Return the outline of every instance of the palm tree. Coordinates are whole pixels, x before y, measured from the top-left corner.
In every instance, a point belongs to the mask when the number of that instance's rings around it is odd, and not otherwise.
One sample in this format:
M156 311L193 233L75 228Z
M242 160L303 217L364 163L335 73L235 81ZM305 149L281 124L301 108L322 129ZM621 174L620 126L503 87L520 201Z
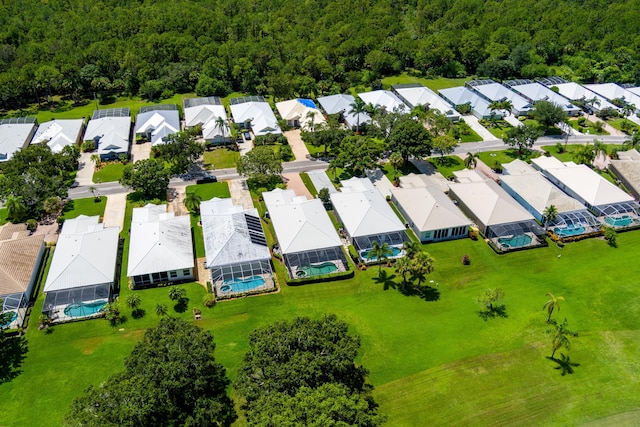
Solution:
M577 336L577 333L568 329L568 322L566 317L563 322L555 325L555 331L554 335L552 339L552 349L553 349L551 357L553 359L556 351L563 347L570 351L571 344L568 336Z
M420 251L414 255L411 261L412 277L418 279L418 285L420 285L425 278L425 276L433 271L433 267L434 259L428 252Z
M168 314L168 310L167 305L162 303L158 303L156 306L155 311L156 315L160 316L164 316Z
M367 259L375 259L379 263L379 267L378 276L380 279L382 271L381 268L384 261L388 260L388 256L392 254L392 250L387 242L381 244L377 241L373 241L372 246L367 255Z
M513 104L511 100L505 99L501 101L501 109L511 115L513 111Z
M557 220L559 216L559 214L558 210L555 205L551 204L543 211L543 213L545 220L545 230L548 228L548 224Z
M360 98L356 96L353 103L350 104L350 108L348 113L356 116L356 132L359 133L360 131L360 115L366 112L366 105L364 101Z
M182 299L186 298L186 291L184 288L180 287L171 287L169 290L169 298L174 301L184 300Z
M492 124L492 126L495 126L496 120L496 111L498 111L502 109L502 103L501 101L497 101L493 100L489 105L490 113L490 120Z
M411 241L405 241L403 244L403 249L405 253L408 258L412 258L418 253L422 251L422 248L420 243L419 242Z
M464 164L467 169L475 169L476 165L477 165L477 161L479 157L478 154L473 154L475 153L468 152L464 160Z
M96 168L100 166L101 164L101 157L97 154L93 154L90 156L90 160L93 162L94 162Z
M625 141L625 149L629 150L633 149L637 149L640 148L640 132L636 131L634 131L631 135L630 139Z
M594 152L593 147L590 143L580 147L574 151L573 158L574 161L579 164L586 164L591 163L594 159Z
M310 130L308 131L314 132L315 128L315 112L313 111L308 111L305 116L306 120L306 127Z
M225 131L229 129L229 125L227 121L225 120L220 116L218 116L215 121L215 128L218 129L222 137L226 137L226 133Z
M23 219L26 214L27 210L25 205L21 196L8 195L5 200L5 206L7 210L7 218L12 221L17 222Z
M548 313L548 317L547 322L549 323L551 320L551 316L553 312L556 307L558 312L560 311L560 303L561 301L565 301L564 297L560 296L557 297L551 293L546 293L546 294L550 299L543 304L543 309L547 309Z
M601 141L596 139L593 144L594 158L600 156L598 155L602 155L605 159L608 154L608 148L606 144L605 144Z
M202 197L194 192L188 192L185 196L184 203L185 207L192 213L199 213L201 201L202 201Z
M140 295L137 293L132 293L130 294L129 294L126 300L126 303L128 307L134 311L138 309L140 307L141 301Z
M400 153L394 152L389 156L389 162L393 169L393 182L395 186L399 186L399 169L404 165L404 159Z
M407 285L407 276L411 274L412 270L411 263L411 259L408 257L404 257L399 259L395 261L395 269L396 273L402 276L403 281L403 285Z
M636 109L635 105L632 104L627 102L624 102L623 107L622 105L621 111L623 115L625 118L629 116L634 113Z

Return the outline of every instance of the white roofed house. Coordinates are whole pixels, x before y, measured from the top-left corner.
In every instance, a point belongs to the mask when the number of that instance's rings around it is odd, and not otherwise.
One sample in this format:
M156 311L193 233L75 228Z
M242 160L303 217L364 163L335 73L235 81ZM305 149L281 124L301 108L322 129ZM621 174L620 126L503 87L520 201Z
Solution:
M348 270L348 264L342 246L342 242L322 203L319 199L308 200L305 196L297 196L293 190L285 190L278 189L262 194L277 237L280 252L292 278L302 278L330 274Z
M203 201L200 206L202 226L206 256L206 267L210 271L213 290L218 297L228 295L259 292L275 288L274 280L271 266L271 256L258 212L255 208L248 209L234 204L230 198L214 198L207 201Z
M574 116L579 114L581 110L570 102L570 100L560 94L553 91L539 82L532 82L534 81L523 79L525 80L515 80L505 81L504 84L506 86L534 104L539 101L548 101L561 107L568 116Z
M547 84L545 78L541 81L548 86L553 86L557 87L559 93L577 105L584 105L583 108L596 112L606 108L610 108L615 110L619 110L619 108L611 103L605 98L586 87L574 82L566 82L562 83L554 82ZM589 102L589 104L585 106L585 102Z
M59 236L44 288L45 300L42 311L54 321L62 321L88 317L99 316L109 300L114 289L119 242L119 227L105 227L99 220L99 216L89 217L83 215L65 221Z
M392 86L392 91L412 109L420 105L424 106L428 109L438 110L453 122L457 122L461 116L451 105L428 88L418 84L399 84Z
M585 85L585 88L602 96L610 102L613 100L619 100L630 104L634 106L636 112L640 112L640 95L634 91L626 89L619 85L614 83L604 83L602 84L591 84Z
M490 103L484 98L477 93L472 91L466 87L460 86L451 88L443 89L439 91L440 96L457 109L461 106L465 105L469 105L471 109L471 113L478 119L489 119L492 113L489 107ZM497 118L502 118L502 112L493 112L494 116Z
M179 113L176 106L172 104L162 104L157 106L141 107L139 113L136 118L135 131L135 135L143 137L154 145L162 144L166 142L169 135L175 134L180 131L180 122Z
M53 153L59 153L65 146L74 145L80 145L84 123L84 119L56 119L40 124L30 144L46 143L50 148Z
M511 90L501 84L497 83L492 80L474 80L466 83L465 86L478 94L489 102L493 102L510 101L512 105L512 113L516 116L526 115L530 113L533 108L533 104L528 100ZM502 111L500 115L509 114L507 111Z
M131 120L129 108L115 108L117 109L96 110L93 115L87 126L83 141L93 141L96 145L97 153L102 160L110 160L117 159L120 155L129 153L131 132Z
M410 185L405 185L403 176L400 180L400 188L391 188L391 199L421 242L433 242L463 238L467 236L471 222L446 195L440 185L424 180L411 179Z
M44 235L31 235L25 224L15 224L7 223L0 227L0 313L4 313L6 317L5 323L0 323L0 334L2 329L12 329L21 327L26 317L26 313L36 280L44 251Z
M37 127L37 122L36 118L30 117L22 117L20 118L4 119L0 120L0 162L6 161L12 158L14 153L28 146L33 137Z
M349 94L338 94L318 98L318 101L326 113L330 115L335 114L340 114L340 118L347 126L353 130L357 130L360 127L371 122L370 116L366 113L354 114L350 112L355 101L355 98Z
M358 95L365 103L365 104L384 109L384 111L388 113L395 112L401 112L409 113L409 108L397 95L390 91L384 90L377 90L368 92L360 93Z
M131 277L134 288L139 288L162 283L190 280L194 278L194 259L190 221L189 216L174 216L173 212L167 212L167 205L157 205L149 204L144 207L133 209L130 236L127 276Z
M503 252L512 250L529 248L545 244L544 237L545 233L535 220L533 216L494 181L485 178L474 171L466 171L464 182L449 183L449 195L475 224L494 247Z
M402 248L403 243L408 240L404 225L400 220L381 193L375 188L368 178L354 178L347 180L341 181L342 186L340 192L335 192L330 195L334 210L361 257L365 261L376 261L375 257L369 254L374 242L381 244L387 243L392 252L388 258L396 258L404 255Z
M323 114L317 107L313 101L309 99L299 98L276 103L275 105L282 119L286 120L288 125L295 128L302 128L306 130L311 130L315 129L315 126L326 122Z
M610 167L617 177L624 185L626 189L632 193L636 200L640 200L640 153L634 149L623 152L618 152L618 158L614 160L611 160Z
M243 128L251 130L255 136L263 136L269 134L281 134L282 132L279 126L275 115L268 102L265 101L263 97L257 96L237 98L230 98L230 107L234 122Z
M230 127L226 111L221 99L218 97L203 97L201 98L189 98L184 100L184 105L185 127L188 129L199 125L202 126L202 133L203 137L207 143L216 144L220 144L229 143L231 136Z
M565 192L582 203L605 224L617 228L625 228L636 227L640 225L640 209L634 198L613 184L585 165L579 165L572 162L563 162L550 156L532 159L533 166L539 170L552 182Z
M503 175L500 179L501 186L541 223L545 225L561 239L572 238L589 235L600 231L600 223L587 209L584 205L559 189L535 169L521 160L516 160L503 165ZM545 218L546 210L552 206L556 207L557 218Z

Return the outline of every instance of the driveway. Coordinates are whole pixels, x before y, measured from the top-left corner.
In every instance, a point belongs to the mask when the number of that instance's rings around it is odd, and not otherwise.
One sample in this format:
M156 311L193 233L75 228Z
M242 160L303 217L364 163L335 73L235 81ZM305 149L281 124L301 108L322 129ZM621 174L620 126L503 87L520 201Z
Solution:
M247 185L246 179L242 178L243 179L228 180L229 189L232 201L234 205L238 206L242 206L246 209L250 209L254 208L254 207L250 192Z
M187 209L184 204L184 199L186 195L186 185L182 185L167 189L168 201L169 199L168 208L168 212L173 212L175 216L187 215L190 213Z
M94 184L92 179L95 167L95 165L91 158L92 153L81 153L79 161L79 167L78 171L76 175L76 180L80 186L93 186Z
M127 193L121 193L108 196L103 219L104 227L118 226L121 231L123 228L126 206L126 201Z
M147 142L140 144L134 142L131 147L131 161L134 162L140 160L145 160L150 158L151 148L152 145L151 142Z
M293 130L287 131L283 133L285 137L287 137L290 146L292 150L296 160L306 160L309 152L306 146L302 140L300 136L301 132L298 128L297 130Z
M287 189L293 189L298 196L305 195L309 200L314 198L304 184L298 173L282 173L283 177L284 177L287 184Z
M522 125L522 122L516 117L512 114L502 117L508 123L514 127L517 127Z
M307 174L311 180L315 187L317 191L323 188L327 188L329 191L329 193L333 193L337 192L333 184L327 174L325 170L318 170L312 171L307 172Z
M468 115L461 118L485 141L492 140L496 140L498 139L479 123L478 119L474 116Z

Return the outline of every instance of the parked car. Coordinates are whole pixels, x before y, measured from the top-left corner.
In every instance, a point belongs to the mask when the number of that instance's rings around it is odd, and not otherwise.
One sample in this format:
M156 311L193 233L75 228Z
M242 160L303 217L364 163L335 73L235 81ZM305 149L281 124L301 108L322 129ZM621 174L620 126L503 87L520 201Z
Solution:
M245 131L244 133L243 131L243 136L246 141L251 141L251 135L249 131Z
M196 184L214 183L217 182L217 177L212 175L210 175L198 179L196 180Z

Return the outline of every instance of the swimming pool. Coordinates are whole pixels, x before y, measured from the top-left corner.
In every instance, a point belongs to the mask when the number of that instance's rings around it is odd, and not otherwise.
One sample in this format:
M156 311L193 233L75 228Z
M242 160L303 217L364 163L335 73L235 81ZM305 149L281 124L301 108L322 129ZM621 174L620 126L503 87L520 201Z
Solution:
M12 322L17 318L17 312L15 311L8 311L4 313L5 315L9 314L8 320L0 325L0 329L9 327Z
M532 242L532 238L528 235L517 235L509 237L502 237L497 239L498 244L507 248L512 249L527 246Z
M377 259L376 258L373 254L369 257L371 250L367 251L365 250L360 253L360 255L364 260L369 261L374 261ZM391 254L387 256L390 257L395 257L401 254L402 250L400 248L396 247L391 247Z
M310 277L320 275L333 273L339 269L333 262L324 262L324 263L308 265L304 266L299 266L296 272L296 277L299 278Z
M90 316L103 311L104 307L108 304L106 300L98 300L93 302L85 303L74 303L67 305L64 310L64 315L71 317L85 317Z
M241 292L245 292L253 290L265 284L265 279L260 276L252 276L252 277L241 279L232 279L225 281L223 285L220 287L220 291L225 293L230 292L238 293Z
M316 109L317 109L317 107L314 102L310 99L298 98L297 101L301 104L309 108Z
M559 227L555 227L553 230L555 234L559 237L569 237L578 235L583 234L586 232L586 228L582 226L573 226L569 227L565 227L563 228Z
M634 220L631 216L627 215L623 215L619 217L607 217L605 218L605 222L609 225L616 227L624 227L629 225L633 223L635 221Z

